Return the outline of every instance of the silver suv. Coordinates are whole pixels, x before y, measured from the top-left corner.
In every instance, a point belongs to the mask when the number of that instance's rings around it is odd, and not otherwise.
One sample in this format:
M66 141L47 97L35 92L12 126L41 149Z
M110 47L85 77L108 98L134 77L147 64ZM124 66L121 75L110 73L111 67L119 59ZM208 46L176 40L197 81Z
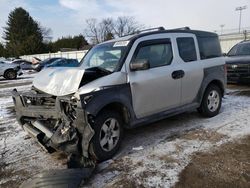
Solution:
M95 46L85 56L78 67L72 68L49 68L40 72L35 78L31 92L20 93L15 90L12 92L15 104L17 119L23 128L34 136L49 150L58 149L85 159L100 161L110 158L116 153L121 143L124 129L151 123L158 120L181 113L190 109L197 109L203 116L212 117L218 114L220 109L226 81L225 65L217 35L209 32L191 30L187 28L182 29L166 30L160 28L155 31L144 31L140 33L105 42Z

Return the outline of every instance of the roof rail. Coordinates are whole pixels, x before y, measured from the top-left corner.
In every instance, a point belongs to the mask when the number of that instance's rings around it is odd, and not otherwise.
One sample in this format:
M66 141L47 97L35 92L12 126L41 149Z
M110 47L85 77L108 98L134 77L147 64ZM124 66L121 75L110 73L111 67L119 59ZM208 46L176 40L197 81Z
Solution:
M146 29L142 30L136 31L132 33L125 35L121 36L123 37L135 34L139 34L142 33L156 30L157 31L161 31L165 30L165 28L161 26L162 27L158 27Z
M161 27L152 28L141 30L136 32L137 34L150 31L155 31L153 30L160 31L165 30L165 28L161 26Z
M186 26L184 27L172 29L169 30L191 30L190 27Z
M164 31L165 29L165 28L161 26L162 27L158 27L146 29L142 30L136 31L132 33L125 35L121 36L123 37L135 34L138 34L151 31ZM190 28L186 26L186 27L177 28L173 29L168 29L167 31L182 30L192 30Z

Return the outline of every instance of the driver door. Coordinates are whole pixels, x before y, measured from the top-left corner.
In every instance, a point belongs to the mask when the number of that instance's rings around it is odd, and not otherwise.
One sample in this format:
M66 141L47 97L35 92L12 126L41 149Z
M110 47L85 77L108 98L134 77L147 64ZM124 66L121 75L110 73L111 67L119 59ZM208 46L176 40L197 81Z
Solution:
M177 79L173 78L173 73L178 66L175 61L173 54L173 46L170 38L165 38L163 39L159 38L157 39L146 40L133 44L136 45L134 53L130 63L136 62L138 60L148 60L150 64L150 68L146 70L141 70L133 71L129 70L129 79L131 88L132 98L133 107L137 118L141 118L162 112L180 105L181 97L181 79Z

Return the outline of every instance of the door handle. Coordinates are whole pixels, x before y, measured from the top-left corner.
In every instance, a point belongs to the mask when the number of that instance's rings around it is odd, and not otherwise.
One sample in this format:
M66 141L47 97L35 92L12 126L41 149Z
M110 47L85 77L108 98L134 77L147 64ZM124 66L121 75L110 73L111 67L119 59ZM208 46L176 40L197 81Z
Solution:
M175 79L179 79L184 77L185 73L183 70L177 70L173 72L172 73L172 78Z

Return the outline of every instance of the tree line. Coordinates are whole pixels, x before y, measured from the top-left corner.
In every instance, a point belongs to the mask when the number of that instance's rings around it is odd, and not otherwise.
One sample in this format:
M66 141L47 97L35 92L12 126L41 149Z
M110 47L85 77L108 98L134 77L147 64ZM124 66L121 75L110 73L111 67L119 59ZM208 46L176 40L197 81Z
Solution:
M143 28L144 26L138 23L133 17L123 16L116 19L110 18L105 18L100 21L94 18L86 20L86 28L84 31L84 35L80 34L76 36L68 36L60 38L55 41L51 41L51 29L46 28L41 26L37 21L33 19L27 11L21 7L19 7L10 12L6 26L3 34L4 44L0 42L0 57L18 57L22 55L26 55L42 53L55 52L65 49L74 49L78 50L86 48L89 48L90 45L94 45L104 41L130 34L134 33L139 30Z

